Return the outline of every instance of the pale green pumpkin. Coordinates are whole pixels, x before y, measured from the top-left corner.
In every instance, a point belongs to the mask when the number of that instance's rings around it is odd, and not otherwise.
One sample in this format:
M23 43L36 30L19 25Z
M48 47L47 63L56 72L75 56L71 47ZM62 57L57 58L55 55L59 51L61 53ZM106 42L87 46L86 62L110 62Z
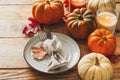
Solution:
M115 9L116 5L115 0L88 0L87 8L91 9L91 11L92 9L95 14L97 10L111 11L111 12Z
M82 58L78 64L78 72L80 76L82 79L83 80L111 80L111 78L113 75L113 69L111 63L108 58L107 59L104 55L97 53L90 53L88 54L83 57Z

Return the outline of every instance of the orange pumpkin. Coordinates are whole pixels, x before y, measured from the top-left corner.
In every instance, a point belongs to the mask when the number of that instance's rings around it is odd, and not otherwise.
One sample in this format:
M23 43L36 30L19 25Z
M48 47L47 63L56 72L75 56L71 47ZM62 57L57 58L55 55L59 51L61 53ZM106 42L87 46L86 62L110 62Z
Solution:
M104 29L97 29L93 32L92 32L88 38L88 46L91 51L98 53L100 53L106 56L110 55L115 51L116 47L116 37L110 32Z
M75 38L78 39L86 39L91 32L95 29L96 29L95 19L95 15L93 14L91 10L84 8L80 8L82 9L75 9L72 13L68 14L66 22L67 31Z
M64 12L63 3L62 2L57 0L50 1L46 0L48 1L42 1L44 0L40 1L35 1L37 2L33 3L32 12L33 16L39 23L44 24L53 24L59 22L61 20L62 20L63 15L64 17Z

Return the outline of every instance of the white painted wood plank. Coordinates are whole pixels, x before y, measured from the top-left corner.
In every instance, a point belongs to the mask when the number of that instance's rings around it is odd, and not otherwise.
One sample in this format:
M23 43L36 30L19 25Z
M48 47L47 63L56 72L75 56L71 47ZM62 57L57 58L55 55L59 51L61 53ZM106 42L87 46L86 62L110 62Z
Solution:
M0 4L31 4L37 0L0 0Z
M24 37L26 36L22 34L23 27L29 23L29 22L28 19L27 21L28 17L32 17L31 8L32 10L31 6L32 7L31 5L4 5L0 6L0 37Z
M34 4L32 3L38 0L0 0L0 4ZM120 2L120 0L115 0L116 2ZM60 0L62 1L64 0Z
M25 25L28 25L26 24L31 23L27 20L0 20L0 37L25 37L24 33L23 35L22 32L22 31Z
M19 19L17 20L23 19L21 20L26 19L27 19L27 18L32 16L32 5L0 5L0 20L11 20L16 19L14 20Z
M29 39L27 38L0 38L0 68L24 68L28 67L28 66L25 61L23 56L23 52L25 44L26 44Z

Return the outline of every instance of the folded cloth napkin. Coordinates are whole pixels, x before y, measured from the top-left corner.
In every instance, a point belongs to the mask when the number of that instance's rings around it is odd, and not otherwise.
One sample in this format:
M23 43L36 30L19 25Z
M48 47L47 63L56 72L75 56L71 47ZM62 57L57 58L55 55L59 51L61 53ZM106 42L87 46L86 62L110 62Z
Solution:
M52 39L48 39L43 42L45 50L48 55L50 55L54 52L56 52L60 51L60 50L62 46L61 41L57 38L56 34L55 36L54 34Z
M61 55L59 52L56 52L52 54L50 63L49 64L47 70L49 71L53 71L57 69L67 65L68 63L68 61L62 56Z
M51 71L61 67L67 65L68 61L63 57L62 57L60 52L62 45L61 41L58 39L56 35L55 36L54 34L52 39L48 39L43 42L46 52L51 58L50 62L47 69L49 71Z

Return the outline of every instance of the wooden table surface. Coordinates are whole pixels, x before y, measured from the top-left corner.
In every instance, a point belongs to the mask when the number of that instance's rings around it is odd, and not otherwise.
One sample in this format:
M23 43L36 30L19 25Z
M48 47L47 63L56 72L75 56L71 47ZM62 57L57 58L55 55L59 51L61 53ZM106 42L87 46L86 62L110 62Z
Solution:
M49 75L51 74L45 74L37 71L29 67L25 61L23 57L23 50L25 45L30 38L26 38L25 35L22 34L22 30L25 25L29 23L29 22L27 19L27 18L32 16L31 12L32 4L35 0L0 0L0 80L21 80L59 80L80 80L77 70L77 66L66 72L61 74ZM50 31L62 33L68 35L68 34L65 29L64 23L60 23L51 26ZM81 57L90 52L88 49L86 41L78 41L77 39L76 43L77 42L80 48L81 52ZM114 72L112 80L120 80L120 60L118 63L114 64L112 64L113 66ZM116 33L117 41L117 48L114 54L120 54L120 33ZM116 0L117 5L116 7L119 12L120 12L120 0ZM117 25L117 29L119 28L120 30L120 17Z

